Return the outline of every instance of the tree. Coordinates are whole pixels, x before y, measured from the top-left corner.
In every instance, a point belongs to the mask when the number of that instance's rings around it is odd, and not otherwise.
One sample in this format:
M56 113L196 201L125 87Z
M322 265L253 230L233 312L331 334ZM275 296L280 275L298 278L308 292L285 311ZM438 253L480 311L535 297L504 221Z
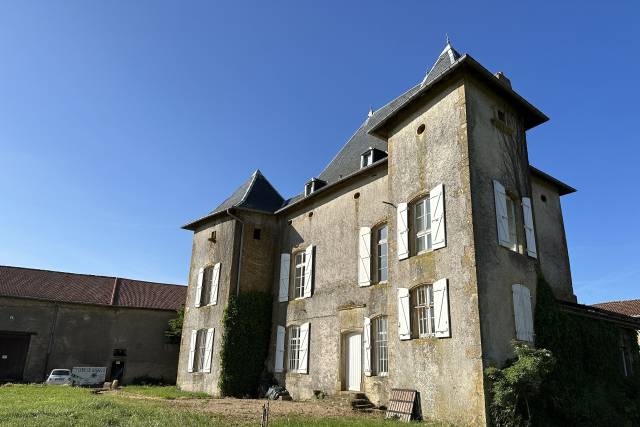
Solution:
M182 330L184 318L184 306L181 306L176 313L176 318L170 319L168 322L168 328L165 332L165 335L168 339L170 343L178 344L181 340Z

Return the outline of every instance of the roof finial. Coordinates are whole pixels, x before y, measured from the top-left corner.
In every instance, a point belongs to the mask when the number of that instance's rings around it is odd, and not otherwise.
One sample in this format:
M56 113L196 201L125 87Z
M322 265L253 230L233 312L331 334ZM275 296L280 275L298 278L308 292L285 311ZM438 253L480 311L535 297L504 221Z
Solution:
M448 33L446 33L446 45L450 45L450 39L448 35Z
M368 118L372 117L373 113L371 105L368 112Z

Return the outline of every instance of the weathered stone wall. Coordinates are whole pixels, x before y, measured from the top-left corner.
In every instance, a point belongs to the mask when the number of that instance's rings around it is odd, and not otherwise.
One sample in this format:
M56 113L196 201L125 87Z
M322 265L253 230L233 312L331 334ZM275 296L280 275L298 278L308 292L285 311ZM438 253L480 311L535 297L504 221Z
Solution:
M106 366L108 378L112 360L122 360L125 364L123 382L127 384L136 377L145 376L164 379L168 383L175 382L179 348L178 344L169 344L164 334L168 327L168 321L177 316L174 311L141 309L88 305L56 303L45 301L0 297L0 331L30 333L31 337L24 372L24 381L31 382L44 381L52 369L59 368L71 369L76 366ZM127 349L126 357L113 357L113 349Z
M391 227L392 302L394 302L390 324L394 324L397 318L395 307L395 288L430 283L442 278L448 278L451 338L399 341L396 330L392 337L395 366L398 373L390 378L392 387L415 388L421 392L423 413L427 417L462 424L485 424L483 375L482 369L475 255L472 226L472 211L469 166L465 88L460 80L439 91L437 96L426 99L425 104L400 124L389 139L389 187L393 203L410 202L439 184L444 184L447 240L446 247L397 262L396 223ZM416 131L423 123L426 129L420 136Z
M219 395L218 382L220 371L219 354L223 335L221 326L223 314L228 302L231 292L235 292L237 273L237 264L239 248L239 238L240 228L237 222L229 216L212 221L194 231L186 303L177 380L178 385L182 390L205 392L215 395ZM196 372L188 373L188 363L191 331L204 328L215 328L211 369L211 373ZM195 307L196 289L199 269L216 263L221 262L217 304ZM216 231L216 243L209 241L212 231Z
M511 340L515 339L515 324L512 294L512 284L521 284L529 288L535 301L537 260L526 255L523 245L524 235L522 223L518 222L518 253L498 244L493 179L498 180L513 197L519 199L531 196L526 144L521 115L504 100L485 89L483 85L468 77L465 85L467 94L470 162L474 228L481 322L483 355L486 365L500 365L512 355ZM507 132L498 124L498 109L506 112ZM518 211L516 215L520 221L522 213Z
M560 196L555 186L534 176L532 180L532 201L535 219L538 254L541 270L552 289L556 298L576 302L576 297L573 292L568 250L563 218ZM543 195L546 200L542 201Z
M227 215L214 220L198 228L194 234L193 240L185 316L178 369L178 386L185 390L206 392L215 395L219 395L218 381L220 374L220 352L223 335L222 322L224 311L228 304L230 296L240 292L259 290L270 292L274 272L273 253L278 234L275 216L246 211L237 211L233 214L238 217L244 224ZM197 372L187 373L191 330L214 327L215 331L210 373ZM199 268L221 262L217 304L200 307L194 307ZM209 240L212 231L216 231L216 242L212 244ZM260 239L254 238L254 229L260 229Z
M284 218L280 252L292 252L312 244L316 246L314 294L311 298L283 303L277 302L278 277L274 278L274 323L269 368L273 370L275 346L275 326L310 322L309 374L286 373L278 376L296 399L310 398L315 389L331 393L343 389L342 366L342 335L349 331L362 331L364 316L387 315L389 328L389 376L363 377L362 389L374 403L387 403L390 388L411 388L420 391L423 416L467 424L483 424L485 420L479 317L476 285L468 169L464 89L458 82L415 112L393 132L389 142L388 177L382 167L328 197L320 197ZM396 210L382 201L394 203L409 202L441 183L445 185L447 234L448 240L445 248L401 261L397 261L396 226ZM397 288L432 283L441 278L449 278L452 338L399 340L397 325ZM389 228L389 283L362 288L358 286L358 231L360 226L372 226L387 221ZM424 123L427 130L420 136L416 136L416 128Z

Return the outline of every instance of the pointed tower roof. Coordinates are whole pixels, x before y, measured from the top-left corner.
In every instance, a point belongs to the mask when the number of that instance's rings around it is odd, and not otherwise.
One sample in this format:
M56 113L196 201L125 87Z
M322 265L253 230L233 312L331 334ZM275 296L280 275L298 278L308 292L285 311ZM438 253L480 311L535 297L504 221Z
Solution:
M447 42L445 47L431 68L426 74L422 82L422 85L427 85L448 70L457 60L461 58L461 54L453 48L448 37L447 38Z
M204 220L211 218L215 215L223 213L232 208L248 209L249 210L273 214L283 203L284 199L262 173L258 169L239 187L225 200L207 215L183 226L186 229L193 229Z

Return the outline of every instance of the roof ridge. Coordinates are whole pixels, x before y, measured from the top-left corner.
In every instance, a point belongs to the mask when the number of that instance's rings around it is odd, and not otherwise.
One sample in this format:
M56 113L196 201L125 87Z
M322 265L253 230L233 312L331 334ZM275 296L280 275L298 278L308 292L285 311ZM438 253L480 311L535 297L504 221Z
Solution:
M590 305L595 306L605 304L619 303L636 302L640 302L640 298L636 299L620 300L607 301L592 304Z
M69 274L79 276L92 277L109 279L113 279L124 280L154 284L166 286L175 286L184 287L185 285L178 284L172 283L154 282L145 280L134 279L125 277L117 276L111 276L92 274L84 273L80 273L65 271L46 269L17 266L5 265L0 265L0 268L10 268L26 270L47 272L54 273L65 274Z

